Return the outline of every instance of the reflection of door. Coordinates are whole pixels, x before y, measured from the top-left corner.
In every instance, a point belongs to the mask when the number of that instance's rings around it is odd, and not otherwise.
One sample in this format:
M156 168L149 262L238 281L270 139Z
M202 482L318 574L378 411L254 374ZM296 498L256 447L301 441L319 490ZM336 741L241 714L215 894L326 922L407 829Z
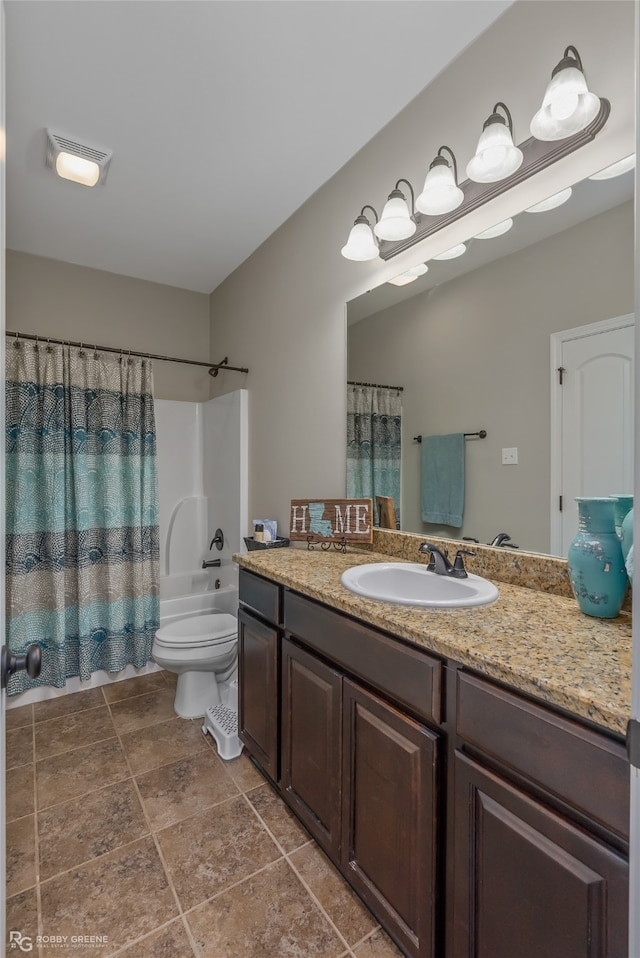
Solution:
M554 334L552 338L552 442L551 470L552 490L551 552L565 556L577 530L577 508L574 500L576 496L601 496L633 493L633 376L634 316L629 315Z

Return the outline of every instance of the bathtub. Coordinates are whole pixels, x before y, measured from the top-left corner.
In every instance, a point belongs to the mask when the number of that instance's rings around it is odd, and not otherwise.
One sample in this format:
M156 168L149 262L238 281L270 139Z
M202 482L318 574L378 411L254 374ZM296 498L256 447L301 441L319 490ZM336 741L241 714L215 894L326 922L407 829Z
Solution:
M230 563L217 568L165 576L160 576L160 622L161 626L178 619L205 613L225 612L236 616L238 611L237 569ZM69 678L64 688L60 689L49 686L41 686L5 699L7 709L59 697L76 692L111 684L127 679L159 671L160 667L150 659L144 668L137 669L130 665L116 675L103 671L94 672L89 680L83 682L77 677ZM220 581L220 589L215 588L216 579Z
M178 619L206 613L219 612L237 615L238 607L238 586L231 573L235 570L223 567L209 570L197 570L191 573L183 573L160 577L160 622L161 626ZM216 580L221 583L219 589L214 588Z

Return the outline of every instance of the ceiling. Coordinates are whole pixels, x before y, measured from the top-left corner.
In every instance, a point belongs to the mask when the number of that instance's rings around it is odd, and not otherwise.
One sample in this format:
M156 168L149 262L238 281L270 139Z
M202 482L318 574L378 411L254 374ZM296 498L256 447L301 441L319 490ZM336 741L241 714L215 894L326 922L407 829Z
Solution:
M510 0L118 0L6 0L7 248L205 293L211 292L509 6ZM45 164L46 127L90 146L114 151L105 185L91 189L59 179ZM375 61L384 49L384 70Z

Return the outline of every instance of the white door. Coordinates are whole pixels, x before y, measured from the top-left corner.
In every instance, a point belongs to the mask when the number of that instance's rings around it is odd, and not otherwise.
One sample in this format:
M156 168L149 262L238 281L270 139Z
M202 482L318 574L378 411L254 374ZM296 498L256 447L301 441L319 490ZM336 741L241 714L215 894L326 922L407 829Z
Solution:
M576 496L602 496L633 493L634 345L634 315L629 315L552 335L552 441L552 502L551 551L564 557L577 531Z

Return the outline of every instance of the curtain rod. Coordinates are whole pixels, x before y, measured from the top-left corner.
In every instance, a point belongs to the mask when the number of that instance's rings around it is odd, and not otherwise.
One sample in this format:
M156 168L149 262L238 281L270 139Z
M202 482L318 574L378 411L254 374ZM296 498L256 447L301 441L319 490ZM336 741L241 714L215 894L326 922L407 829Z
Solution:
M124 356L132 356L140 358L200 366L209 368L209 374L215 378L221 369L246 373L250 371L245 367L237 367L228 365L228 356L219 363L213 363L186 359L107 346L100 346L89 343L66 340L7 330L6 337L29 340L46 345L52 344L76 347L102 352L117 353Z
M356 381L352 381L348 380L346 385L362 386L392 390L400 391L404 391L404 387L400 386L394 386L375 383Z

